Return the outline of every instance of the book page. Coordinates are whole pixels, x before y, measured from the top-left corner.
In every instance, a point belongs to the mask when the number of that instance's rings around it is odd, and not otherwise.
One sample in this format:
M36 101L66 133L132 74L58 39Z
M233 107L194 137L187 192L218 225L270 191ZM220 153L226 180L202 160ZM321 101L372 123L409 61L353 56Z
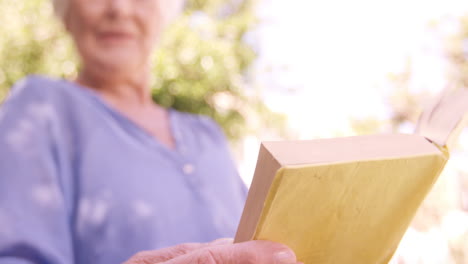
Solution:
M468 89L459 89L455 91L444 91L442 95L426 110L421 115L416 128L416 134L418 134L425 137L440 147L447 147L449 150L453 148L461 131L468 125Z

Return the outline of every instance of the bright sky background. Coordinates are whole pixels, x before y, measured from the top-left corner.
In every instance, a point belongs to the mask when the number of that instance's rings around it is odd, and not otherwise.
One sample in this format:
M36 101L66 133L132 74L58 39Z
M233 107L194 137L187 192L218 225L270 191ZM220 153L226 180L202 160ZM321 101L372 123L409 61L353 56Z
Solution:
M464 12L468 14L468 1L454 0L423 1L417 0L394 0L390 1L362 0L351 1L343 0L317 1L291 0L264 0L258 11L262 22L258 31L260 58L257 68L262 86L268 87L267 103L275 110L282 112L293 112L291 123L301 131L299 136L304 137L329 135L331 130L345 130L348 126L348 116L362 117L373 116L385 118L388 113L384 103L388 73L402 71L408 56L413 57L418 85L424 89L438 90L444 86L444 63L440 55L441 48L437 36L430 32L428 25L431 20L439 21L448 17L456 17ZM320 122L323 131L318 130L316 126L307 128L302 125L304 118L315 121L309 124ZM293 102L285 101L284 90L288 88L298 89L301 96L293 94L286 98ZM274 70L269 74L262 74L268 67ZM273 93L271 88L277 88L279 92Z
M286 114L292 130L296 132L299 139L308 139L353 134L349 122L351 118L369 118L386 119L390 113L386 103L389 93L389 74L403 71L410 56L412 60L413 76L411 90L428 90L436 92L442 89L446 83L445 75L446 71L440 34L430 28L431 22L441 22L443 35L456 32L456 18L468 12L468 0L357 0L353 1L343 0L316 1L312 0L262 0L258 8L260 25L254 33L253 43L259 51L259 57L253 75L257 86L265 88L265 101L272 110ZM248 183L251 179L258 151L259 138L251 135L244 145L244 160L240 165L241 174ZM463 135L462 140L467 147L468 136Z

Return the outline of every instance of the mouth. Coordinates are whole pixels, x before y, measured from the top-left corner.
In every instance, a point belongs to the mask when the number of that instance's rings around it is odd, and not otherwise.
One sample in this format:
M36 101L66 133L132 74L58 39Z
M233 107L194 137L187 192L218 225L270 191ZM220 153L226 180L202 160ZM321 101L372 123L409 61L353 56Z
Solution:
M119 44L121 43L130 41L134 39L134 36L130 33L122 31L102 31L97 33L97 38L104 43L109 44Z

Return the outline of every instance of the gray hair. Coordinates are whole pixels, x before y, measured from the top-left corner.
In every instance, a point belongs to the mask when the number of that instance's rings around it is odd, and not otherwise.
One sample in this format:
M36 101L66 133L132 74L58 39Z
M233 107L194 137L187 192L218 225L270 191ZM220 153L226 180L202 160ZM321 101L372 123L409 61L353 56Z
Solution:
M63 22L63 18L64 20L68 8L69 2L69 0L52 0L53 8L54 8L54 12Z
M182 9L185 4L186 0L163 0L164 4L168 6L169 11L165 14L164 21L167 23L172 20L180 13ZM52 0L54 11L54 12L62 21L65 19L66 13L67 13L70 0Z

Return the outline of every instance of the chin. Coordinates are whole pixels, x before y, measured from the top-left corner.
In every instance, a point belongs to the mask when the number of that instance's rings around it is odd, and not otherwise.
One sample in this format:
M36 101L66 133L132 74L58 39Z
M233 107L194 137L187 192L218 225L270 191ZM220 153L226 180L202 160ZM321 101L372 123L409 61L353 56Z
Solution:
M114 54L116 55L111 54L107 55L103 56L100 56L97 64L101 70L114 73L134 71L139 69L143 66L142 60L138 60L136 56L127 56L120 54Z

